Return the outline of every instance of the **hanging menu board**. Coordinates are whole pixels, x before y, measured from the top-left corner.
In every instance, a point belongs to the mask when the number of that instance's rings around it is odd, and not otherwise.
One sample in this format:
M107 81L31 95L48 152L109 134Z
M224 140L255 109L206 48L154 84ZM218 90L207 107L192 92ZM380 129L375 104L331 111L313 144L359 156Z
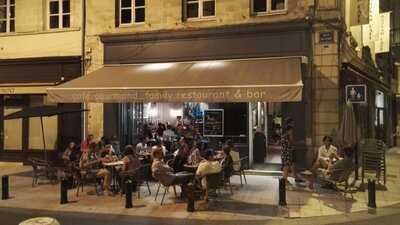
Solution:
M204 110L203 127L203 136L216 137L222 137L224 134L224 110L222 109L210 109L208 110Z

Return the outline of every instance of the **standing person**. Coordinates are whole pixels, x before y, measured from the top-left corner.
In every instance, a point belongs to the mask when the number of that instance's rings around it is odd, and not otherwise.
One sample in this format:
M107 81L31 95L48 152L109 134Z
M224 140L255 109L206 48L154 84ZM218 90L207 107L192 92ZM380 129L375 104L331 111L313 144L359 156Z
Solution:
M148 139L152 139L153 138L152 131L149 125L148 124L144 124L143 129L143 135L146 139L147 136Z
M163 133L166 129L164 124L162 123L158 123L158 128L157 126L156 132L157 138L159 138L163 137Z
M136 145L136 151L138 152L145 151L148 147L148 141L149 141L148 137L142 136L139 138L139 142Z
M289 175L289 172L295 173L294 168L294 159L293 138L293 134L294 130L293 126L289 124L290 125L287 125L285 129L281 139L282 149L282 155L281 153L283 172L283 177L286 181L286 183L288 183L287 179Z
M265 161L267 148L266 150L266 137L260 127L257 127L256 131L254 135L253 141L254 155L254 161L257 163L264 163Z
M122 154L121 155L120 142L117 136L118 135L113 135L111 140L111 144L118 158L120 158Z
M137 155L134 150L133 146L132 145L128 145L125 147L124 156L122 160L124 164L123 163L122 171L126 172L130 172L134 171L140 167L141 165L141 163Z

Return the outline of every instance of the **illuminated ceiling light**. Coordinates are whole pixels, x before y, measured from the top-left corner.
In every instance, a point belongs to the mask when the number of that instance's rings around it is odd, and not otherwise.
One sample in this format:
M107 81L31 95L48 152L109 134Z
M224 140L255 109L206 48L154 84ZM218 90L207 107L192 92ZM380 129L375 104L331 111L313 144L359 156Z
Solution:
M170 109L170 115L172 118L176 118L178 116L182 116L182 114L183 114L181 109Z
M154 71L161 70L165 70L170 68L175 64L173 63L149 63L151 64L147 64L143 65L141 69L143 70Z
M194 64L194 67L199 68L217 68L225 66L227 62L223 61L204 61L202 62L198 62Z

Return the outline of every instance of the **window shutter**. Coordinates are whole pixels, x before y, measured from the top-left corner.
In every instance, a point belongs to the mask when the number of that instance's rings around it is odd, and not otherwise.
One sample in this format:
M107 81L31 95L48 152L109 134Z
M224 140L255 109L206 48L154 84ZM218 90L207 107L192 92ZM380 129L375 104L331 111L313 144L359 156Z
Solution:
M187 19L187 0L182 0L182 12L181 19L182 17L182 22L185 22Z
M115 0L115 27L119 27L120 23L120 0Z

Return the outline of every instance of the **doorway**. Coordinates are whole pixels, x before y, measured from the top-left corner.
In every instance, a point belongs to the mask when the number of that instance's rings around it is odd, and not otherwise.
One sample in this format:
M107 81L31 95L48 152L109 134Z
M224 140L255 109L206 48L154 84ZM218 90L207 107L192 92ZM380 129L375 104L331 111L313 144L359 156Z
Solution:
M257 170L270 171L280 171L281 167L281 147L280 142L282 122L282 103L276 103L258 102L256 103L251 103L251 118L252 116L251 122L253 134L253 137L256 136L256 132L262 131L265 136L265 150L259 150L262 148L257 147L256 140L253 140L253 153L254 163L253 168ZM260 151L266 151L261 153Z

